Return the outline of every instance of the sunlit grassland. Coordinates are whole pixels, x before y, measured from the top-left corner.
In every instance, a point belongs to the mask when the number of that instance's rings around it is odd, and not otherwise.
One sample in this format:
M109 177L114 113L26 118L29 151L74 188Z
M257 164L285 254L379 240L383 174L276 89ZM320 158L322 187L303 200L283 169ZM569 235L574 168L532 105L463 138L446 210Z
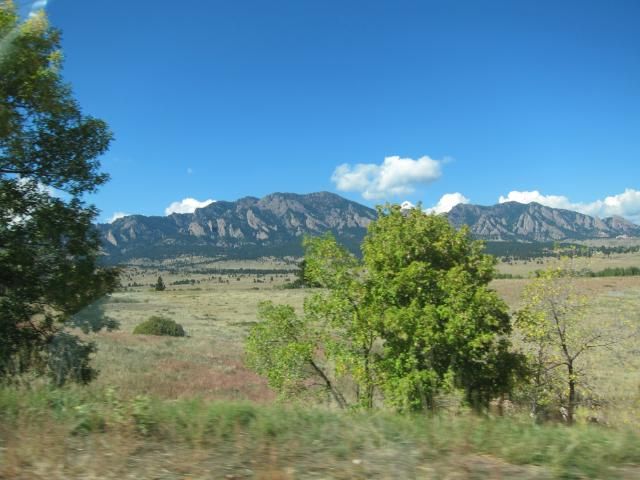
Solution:
M107 304L106 313L120 322L120 331L91 335L98 345L95 363L101 374L89 388L97 391L112 386L123 396L129 398L142 394L168 399L200 397L215 400L240 400L270 402L276 399L263 380L245 368L243 361L243 343L250 327L255 323L258 303L266 300L294 305L300 312L308 289L282 289L283 280L275 285L253 283L252 277L248 274L239 281L233 280L229 283L204 282L197 286L157 292L147 287L114 294ZM640 277L611 277L607 278L582 278L577 280L579 290L593 300L593 309L586 321L602 324L623 319L629 323L629 336L613 350L594 351L590 357L590 380L602 403L597 415L608 423L640 425L640 340L637 336L640 325ZM134 327L152 315L164 315L183 325L188 335L185 339L132 335ZM492 285L513 310L518 307L521 293L528 280L496 280Z
M107 306L106 314L120 322L120 330L110 333L101 333L92 337L98 344L98 352L95 363L101 374L90 388L100 389L112 385L124 396L147 394L169 399L196 396L217 399L242 399L256 401L268 401L274 398L262 380L243 366L243 342L249 327L256 322L256 313L259 302L269 300L280 303L289 303L301 309L305 291L288 289L253 289L247 285L210 285L206 288L156 292L149 289L114 294ZM187 334L186 338L157 337L132 334L134 327L152 315L164 315L183 325Z
M589 299L590 307L584 322L595 325L610 325L614 328L621 323L626 324L619 343L609 348L595 349L589 352L581 366L585 368L589 386L599 405L595 411L578 410L583 420L588 416L594 416L604 423L617 426L632 425L640 430L640 277L609 277L607 278L576 278L576 291ZM492 285L513 310L518 309L521 294L528 281L523 279L515 280L495 280ZM516 347L519 343L514 339Z
M640 251L633 253L625 253L605 255L601 253L597 253L590 257L577 257L575 261L577 269L584 268L596 272L609 268L640 267ZM499 262L497 268L499 272L505 274L509 274L526 278L537 270L545 269L558 260L553 257L546 257L527 260L518 260L510 262Z
M583 413L575 429L553 424L534 425L523 410L501 419L442 411L432 416L403 417L384 410L376 413L339 412L324 405L279 405L263 379L246 369L243 363L243 341L256 319L257 305L266 300L294 305L299 311L309 290L283 288L294 276L239 275L225 276L222 283L217 275L202 276L196 285L171 286L170 282L194 277L192 273L175 273L156 267L139 269L131 278L153 281L161 273L169 288L158 293L149 286L130 288L112 295L106 304L106 314L120 322L120 330L89 335L99 345L94 364L101 371L97 380L86 388L66 388L61 391L0 389L0 479L133 478L181 479L238 478L285 479L310 478L528 478L640 478L640 397L640 340L634 336L640 326L640 277L579 278L579 290L594 301L590 322L608 322L622 317L629 322L629 337L616 351L595 351L590 365L591 382L601 395L600 425L589 426ZM175 338L132 335L135 326L152 315L164 315L183 325L188 337ZM514 310L527 280L496 280L492 285Z

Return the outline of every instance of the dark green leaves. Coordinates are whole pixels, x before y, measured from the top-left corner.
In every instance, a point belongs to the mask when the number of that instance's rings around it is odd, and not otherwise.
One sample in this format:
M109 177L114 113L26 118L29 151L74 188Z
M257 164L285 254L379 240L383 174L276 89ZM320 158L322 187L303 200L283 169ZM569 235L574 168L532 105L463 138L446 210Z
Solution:
M118 271L97 268L100 243L92 223L96 214L95 208L84 203L83 194L93 191L108 178L100 172L97 157L106 151L112 138L105 122L84 115L59 74L61 60L59 32L50 27L44 15L38 15L20 24L13 6L5 2L0 7L0 176L0 379L30 371L50 375L55 384L60 385L69 379L86 383L96 375L89 365L89 359L94 350L93 344L83 342L64 329L74 325L86 332L96 332L103 328L114 328L116 324L102 315L97 301L114 289L118 281Z

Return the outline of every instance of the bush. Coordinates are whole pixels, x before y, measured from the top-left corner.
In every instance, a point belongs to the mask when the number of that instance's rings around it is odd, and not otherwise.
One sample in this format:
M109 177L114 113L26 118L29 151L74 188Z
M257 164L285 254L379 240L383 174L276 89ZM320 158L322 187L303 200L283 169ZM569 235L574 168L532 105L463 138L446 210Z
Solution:
M136 327L133 332L135 334L151 335L166 336L183 337L185 336L185 332L182 326L169 318L158 316L153 316L148 319Z

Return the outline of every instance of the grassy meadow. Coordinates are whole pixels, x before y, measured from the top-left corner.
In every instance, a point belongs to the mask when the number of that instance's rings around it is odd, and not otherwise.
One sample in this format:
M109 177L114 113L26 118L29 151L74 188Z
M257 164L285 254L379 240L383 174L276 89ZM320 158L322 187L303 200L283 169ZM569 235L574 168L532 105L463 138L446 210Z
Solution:
M576 269L587 269L594 272L598 272L608 268L640 267L640 251L633 253L614 253L607 255L600 253L594 254L591 258L579 257L575 259ZM536 270L544 269L556 262L556 259L552 257L546 257L527 260L516 260L509 262L503 262L499 263L497 268L500 273L505 274L509 274L526 278Z
M590 359L591 380L601 399L598 412L581 412L581 423L572 429L561 425L534 425L524 411L502 418L478 418L459 410L427 417L401 417L385 411L373 414L338 412L324 405L285 405L278 402L263 380L243 365L243 343L250 326L256 322L257 305L264 300L291 304L300 310L308 290L283 288L295 279L291 262L264 261L219 263L204 259L199 263L175 262L129 265L123 276L124 290L113 294L106 303L106 314L120 322L120 330L89 335L99 345L94 364L101 371L97 380L85 388L72 387L56 393L43 388L0 390L0 479L133 478L181 479L238 478L284 479L315 478L640 478L640 341L634 336L640 330L640 277L580 278L580 289L594 301L589 321L603 323L623 318L630 322L629 339L617 350L598 350ZM182 338L133 335L134 327L152 315L164 315L183 325L188 336ZM526 279L495 280L493 286L513 310L517 307ZM168 289L158 292L150 288L160 274ZM601 425L586 425L587 414L597 416Z

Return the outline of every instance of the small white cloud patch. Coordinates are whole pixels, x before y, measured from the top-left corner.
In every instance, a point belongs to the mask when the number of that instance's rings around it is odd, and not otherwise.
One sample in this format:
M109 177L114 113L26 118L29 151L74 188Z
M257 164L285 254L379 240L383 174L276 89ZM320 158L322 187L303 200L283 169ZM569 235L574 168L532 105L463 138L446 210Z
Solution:
M165 215L170 215L176 213L182 214L187 213L193 213L196 209L205 207L215 202L215 200L209 199L204 201L200 201L196 199L192 198L185 198L183 200L171 203L165 210Z
M110 224L121 218L123 218L130 215L130 214L123 212L115 212L107 221L107 223L111 223Z
M47 4L48 4L48 0L35 0L31 5L29 16L32 17L36 15L38 11L43 9L46 8Z
M370 200L409 194L415 191L415 186L428 184L441 177L441 161L435 160L427 156L423 156L416 160L409 158L402 158L398 156L391 156L385 158L382 164L357 164L353 166L349 164L342 164L334 170L331 179L339 191L360 192L364 198Z
M424 210L427 213L433 213L437 214L446 213L450 211L454 207L459 204L466 204L470 203L470 199L466 197L462 194L458 192L453 193L448 193L443 195L434 207L428 208Z
M626 189L624 192L588 203L581 202L575 203L570 201L568 197L560 195L543 195L538 190L530 191L512 191L506 196L500 196L499 203L503 203L509 201L516 201L522 203L527 203L536 202L554 208L561 208L575 211L589 215L603 218L613 216L618 216L623 217L635 223L640 223L640 191L633 189Z

